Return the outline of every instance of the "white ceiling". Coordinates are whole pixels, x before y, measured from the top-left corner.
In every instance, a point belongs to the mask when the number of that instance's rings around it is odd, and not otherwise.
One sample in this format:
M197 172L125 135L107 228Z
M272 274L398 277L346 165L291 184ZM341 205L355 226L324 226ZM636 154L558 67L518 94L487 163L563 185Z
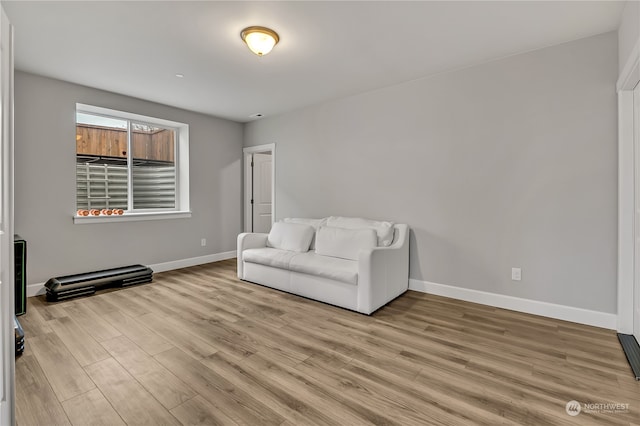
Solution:
M494 59L618 29L625 2L613 1L506 1L492 2L362 1L274 2L214 1L108 2L2 1L15 29L15 60L17 69L243 122L256 112L269 116L301 107L488 61ZM268 56L260 58L250 52L240 38L241 29L253 25L267 26L279 32L281 41Z

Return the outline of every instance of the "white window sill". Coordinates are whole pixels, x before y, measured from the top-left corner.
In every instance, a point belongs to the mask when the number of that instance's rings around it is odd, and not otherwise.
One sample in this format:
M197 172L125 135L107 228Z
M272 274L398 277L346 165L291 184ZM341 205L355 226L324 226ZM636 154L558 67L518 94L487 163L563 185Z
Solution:
M74 216L73 219L74 224L104 223L115 222L143 221L152 220L191 218L191 211L172 211L170 212L160 212L138 213L126 213L122 215L98 216Z

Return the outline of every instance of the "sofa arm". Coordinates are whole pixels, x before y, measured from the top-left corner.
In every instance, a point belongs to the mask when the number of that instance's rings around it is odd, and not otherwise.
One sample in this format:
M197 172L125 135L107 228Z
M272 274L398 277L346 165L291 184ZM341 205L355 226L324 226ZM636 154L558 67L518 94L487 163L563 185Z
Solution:
M267 246L267 242L268 234L264 233L240 233L237 238L237 272L238 278L243 279L243 268L242 255L243 251L248 249L255 248L262 248Z
M388 247L378 247L360 252L359 257L358 288L358 311L368 315L403 293L408 289L409 269L409 227L404 224L396 224L394 243Z

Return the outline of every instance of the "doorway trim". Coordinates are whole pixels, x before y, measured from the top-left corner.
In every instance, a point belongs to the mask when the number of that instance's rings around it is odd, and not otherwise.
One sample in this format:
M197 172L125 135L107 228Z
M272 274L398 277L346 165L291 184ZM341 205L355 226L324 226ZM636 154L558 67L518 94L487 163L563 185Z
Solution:
M634 151L634 112L633 89L640 81L640 42L638 40L627 63L623 69L617 82L618 100L618 284L618 299L617 308L618 320L617 329L619 333L629 334L633 333L634 307L634 228L635 206L635 167L640 168L640 164L635 164Z
M244 215L244 232L251 232L252 213L251 204L251 195L253 192L251 170L251 162L252 154L266 152L271 152L272 158L272 165L271 176L272 180L271 195L272 203L271 210L272 224L275 220L276 199L275 195L276 179L275 181L276 172L276 146L275 142L270 144L267 144L243 148L243 164L244 169L243 173L244 179L244 195L243 199Z

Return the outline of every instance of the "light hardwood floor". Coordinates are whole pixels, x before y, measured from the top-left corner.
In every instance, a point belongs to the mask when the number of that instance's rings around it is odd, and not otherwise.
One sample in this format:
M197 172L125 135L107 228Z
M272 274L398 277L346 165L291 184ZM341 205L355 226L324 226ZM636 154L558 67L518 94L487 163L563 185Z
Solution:
M529 424L534 425L606 424L619 425L640 424L640 383L634 380L614 332L410 291L372 315L366 316L238 280L235 275L235 259L155 275L153 283L58 303L48 303L41 297L29 299L27 314L19 318L26 332L26 351L16 362L16 406L18 425L193 425L197 424L294 425L349 425L372 424L399 425ZM565 412L566 403L572 400L593 404L612 403L629 404L628 410L609 412L599 405L572 417Z

